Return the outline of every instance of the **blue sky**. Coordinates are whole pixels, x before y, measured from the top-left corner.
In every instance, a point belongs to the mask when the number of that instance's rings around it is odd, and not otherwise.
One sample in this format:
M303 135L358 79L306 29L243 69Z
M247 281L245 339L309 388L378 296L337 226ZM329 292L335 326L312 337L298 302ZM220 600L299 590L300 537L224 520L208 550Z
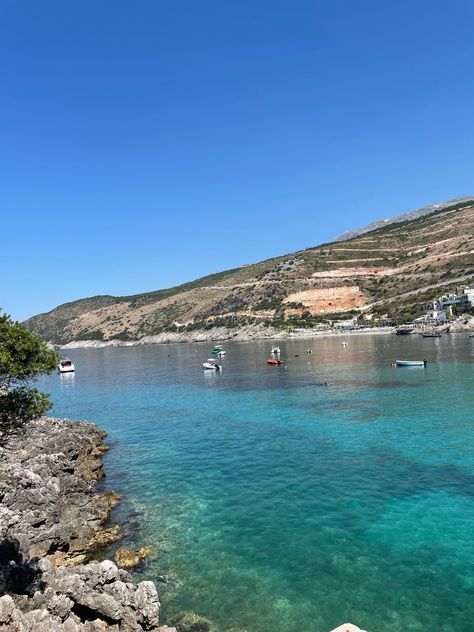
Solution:
M78 2L44 0L0 1L0 306L19 320L62 303L93 294L130 294L174 285L202 275L328 241L345 230L433 202L474 193L473 170L474 124L474 4L470 1L406 0L246 1L82 0Z

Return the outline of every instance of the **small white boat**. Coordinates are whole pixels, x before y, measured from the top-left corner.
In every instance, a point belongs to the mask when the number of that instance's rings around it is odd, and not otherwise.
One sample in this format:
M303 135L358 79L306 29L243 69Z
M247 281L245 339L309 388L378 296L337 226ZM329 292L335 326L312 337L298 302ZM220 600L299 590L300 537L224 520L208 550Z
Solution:
M202 366L206 370L220 371L222 368L220 364L213 358L208 359L206 363L205 361Z
M348 346L348 343L345 341L344 341L340 344L342 344L342 348L343 346L344 348Z
M273 348L272 346L271 354L275 355L279 355L280 354L280 350L279 346L274 346Z
M58 366L58 371L61 373L68 373L75 372L75 367L72 361L68 358L62 358L59 363Z
M396 366L403 367L424 367L428 364L426 360L397 360L396 362Z
M218 357L224 357L226 355L226 351L224 350L220 350L217 354Z

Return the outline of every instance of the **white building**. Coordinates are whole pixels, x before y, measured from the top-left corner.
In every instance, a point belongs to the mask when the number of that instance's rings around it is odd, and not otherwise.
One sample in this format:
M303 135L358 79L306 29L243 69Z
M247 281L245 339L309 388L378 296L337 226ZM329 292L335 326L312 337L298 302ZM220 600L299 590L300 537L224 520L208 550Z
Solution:
M465 308L469 308L474 306L474 286L464 286L459 296L460 300L460 306Z
M333 325L337 328L348 329L356 329L360 327L357 324L357 317L354 317L354 318L346 320L335 321Z
M445 310L441 308L442 303L439 301L433 301L429 306L425 314L414 321L415 323L420 324L425 324L429 325L436 326L444 325L447 321L447 314Z
M457 288L455 292L448 293L439 298L437 302L438 302L441 309L447 310L452 314L452 307L457 306L464 308L468 308L474 305L474 286L462 286L464 287Z

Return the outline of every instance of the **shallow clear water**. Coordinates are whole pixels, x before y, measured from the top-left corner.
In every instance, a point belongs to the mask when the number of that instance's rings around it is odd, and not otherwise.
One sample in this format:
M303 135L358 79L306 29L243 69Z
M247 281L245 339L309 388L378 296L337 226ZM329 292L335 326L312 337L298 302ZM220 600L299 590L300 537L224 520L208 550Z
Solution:
M433 631L452 632L471 629L474 618L474 455L473 382L474 340L461 335L432 339L378 335L349 337L346 349L339 338L295 340L280 342L287 368L265 366L271 342L228 344L222 374L204 374L200 365L209 355L210 345L198 344L69 351L77 369L76 376L49 376L41 385L53 394L55 415L86 419L107 429L112 450L106 455L107 484L123 494L124 500L113 517L130 531L129 543L152 545L153 555L142 577L158 580L164 616L187 609L209 617L220 632L326 632L348 620L371 632ZM427 369L391 367L391 361L404 357L429 360Z

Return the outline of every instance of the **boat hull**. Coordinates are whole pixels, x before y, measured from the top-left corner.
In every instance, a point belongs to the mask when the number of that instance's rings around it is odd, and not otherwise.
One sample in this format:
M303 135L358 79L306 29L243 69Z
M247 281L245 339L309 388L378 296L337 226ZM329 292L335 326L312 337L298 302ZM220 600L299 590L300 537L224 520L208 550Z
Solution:
M397 360L396 362L396 366L401 367L425 367L427 363L425 362L427 361L415 361L401 360Z

